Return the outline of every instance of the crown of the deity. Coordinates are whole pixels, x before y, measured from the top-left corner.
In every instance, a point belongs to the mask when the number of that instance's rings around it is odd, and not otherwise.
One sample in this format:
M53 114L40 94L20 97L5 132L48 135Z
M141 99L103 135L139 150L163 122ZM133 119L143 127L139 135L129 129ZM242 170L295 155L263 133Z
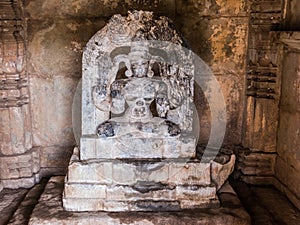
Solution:
M131 42L131 46L130 51L128 54L129 59L132 59L138 57L149 60L151 59L151 54L149 52L149 48L148 44L146 40L137 40L139 41L135 41Z

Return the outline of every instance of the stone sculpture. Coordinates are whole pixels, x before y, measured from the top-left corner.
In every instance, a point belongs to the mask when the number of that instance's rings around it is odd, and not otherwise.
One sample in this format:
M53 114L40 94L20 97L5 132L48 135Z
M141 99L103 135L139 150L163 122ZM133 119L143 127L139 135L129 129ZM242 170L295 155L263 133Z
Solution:
M128 134L131 136L142 136L146 133L148 137L171 136L175 136L180 133L180 129L178 125L170 121L164 119L170 107L170 104L168 98L168 87L166 83L161 80L153 78L154 73L151 69L150 64L151 56L146 42L139 41L131 43L131 50L128 55L127 60L129 65L125 73L128 78L116 80L111 84L110 99L107 100L108 91L104 90L106 86L96 86L93 91L93 99L101 98L94 101L98 109L105 111L110 109L111 113L120 114L124 112L126 113L122 116L113 118L100 124L97 129L97 134L100 136L110 137L117 136L117 137ZM156 99L156 109L159 117L154 117L149 106ZM111 102L111 105L105 106L107 102ZM125 112L125 106L127 102L128 108Z
M75 148L66 176L63 200L64 208L73 211L129 211L178 210L186 208L212 207L218 205L217 190L224 182L233 169L234 157L224 166L215 162L202 163L196 156L196 138L193 132L193 110L194 76L193 55L182 48L184 44L183 40L171 26L168 19L164 17L155 19L151 12L133 11L126 18L116 14L105 27L94 35L88 43L83 56L82 109L82 132L80 140L80 150ZM217 177L217 173L222 173L222 177Z

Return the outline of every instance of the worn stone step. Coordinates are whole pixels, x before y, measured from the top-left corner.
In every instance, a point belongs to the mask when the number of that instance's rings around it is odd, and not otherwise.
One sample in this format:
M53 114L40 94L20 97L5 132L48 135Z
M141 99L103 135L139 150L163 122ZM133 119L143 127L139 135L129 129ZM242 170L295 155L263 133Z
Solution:
M300 224L300 212L283 194L272 186L259 186L249 185L245 183L239 181L235 181L231 180L231 184L240 197L241 201L250 215L252 220L252 225L291 225Z
M16 210L13 214L8 223L10 225L15 225L28 224L30 217L30 216L40 197L49 179L45 178L44 177L39 184L37 184L27 192L22 200L19 204Z
M16 210L28 191L28 189L22 189L24 188L20 189L3 189L0 193L0 225L6 225Z
M64 206L67 210L74 211L101 211L101 210L114 212L119 211L154 211L152 210L171 211L189 208L214 208L219 206L219 202L216 193L216 188L208 186L167 186L156 183L152 183L152 186L139 183L133 186L114 186L90 184L65 184L63 199Z
M260 204L267 209L270 214L278 224L300 224L300 211L280 192L273 187L263 186L262 187L258 186L251 186L252 193L259 199L260 199Z
M64 186L64 177L52 177L49 181L39 201L32 214L29 223L30 225L63 224L73 225L78 224L84 225L93 224L98 224L105 225L112 224L116 225L120 224L127 225L131 224L142 225L146 224L150 225L159 224L172 224L181 225L185 224L202 225L206 224L239 225L250 225L250 217L241 205L235 193L227 182L220 190L219 193L219 197L222 204L220 207L212 209L185 210L174 212L118 212L118 213L98 211L99 212L72 212L64 210L62 206L62 194ZM157 202L157 204L149 205L152 207L160 207L161 202Z

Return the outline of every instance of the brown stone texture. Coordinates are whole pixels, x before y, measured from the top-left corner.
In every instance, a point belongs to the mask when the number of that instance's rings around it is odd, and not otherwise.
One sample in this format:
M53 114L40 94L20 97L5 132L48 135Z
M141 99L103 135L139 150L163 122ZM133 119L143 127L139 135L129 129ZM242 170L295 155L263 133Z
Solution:
M265 181L265 184L273 184L272 181L273 183L274 168L277 154L262 153L260 152L252 152L248 151L244 151L240 153L238 157L238 161L235 169L241 173L241 178L245 181L249 183L259 184L263 184ZM272 179L269 182L268 179Z
M26 194L27 194L28 190L26 189L5 189L1 192L0 193L0 211L1 213L0 224L8 224L9 221L12 216L18 207L20 203L23 199Z
M31 148L31 133L30 129L31 123L30 125L29 105L23 105L22 107L18 107L0 108L1 117L0 120L0 152L5 155L21 154L25 152Z
M286 30L299 30L300 14L300 2L296 0L288 0L290 1L285 1L285 8L286 14L284 20L285 18L285 22L284 26Z
M238 194L242 203L245 207L250 215L252 224L258 225L291 224L300 224L300 212L282 193L271 186L266 186L248 185L242 182L231 182L234 189Z
M279 107L281 84L281 47L276 41L276 36L273 31L280 29L282 22L283 8L283 1L279 0L270 1L266 0L259 1L255 0L250 0L249 2L249 16L247 52L245 97L245 105L243 117L242 140L242 147L239 151L238 163L236 168L242 179L246 182L256 184L275 184L274 175L274 169L276 157L277 145L277 133L279 113Z
M27 71L30 77L31 109L33 145L40 146L41 158L41 175L46 176L53 174L65 174L70 155L69 147L74 146L75 142L72 124L72 106L74 94L79 80L81 76L81 60L82 50L85 44L92 35L105 24L104 20L91 20L84 18L73 18L58 16L54 19L52 16L48 17L49 13L54 15L64 9L55 5L59 2L46 3L46 8L43 8L45 4L41 2L30 2L25 8L28 16L28 44L27 48L28 64ZM35 3L34 7L29 6ZM40 13L36 16L35 13Z
M102 0L98 1L80 0L76 1L68 0L65 1L55 0L47 2L40 0L34 1L30 0L26 2L26 8L31 18L35 19L39 19L43 17L58 17L62 18L69 17L98 17L100 16L105 17L109 17L115 14L126 14L128 10L138 9L143 10L154 11L165 15L170 16L174 15L175 7L175 0L152 0L148 1L142 0Z
M68 20L64 19L50 20L43 21L30 19L28 23L28 72L30 75L30 87L32 102L31 101L32 113L33 143L37 146L71 146L75 144L72 127L72 104L74 95L78 81L81 76L81 55L82 49L87 41L100 27L104 25L104 21L95 22L85 19Z
M33 78L31 80L31 91L35 93L32 97L32 119L33 143L37 146L51 146L55 145L62 146L69 146L74 144L74 139L72 127L72 106L73 94L76 87L76 81L70 78L61 76L54 76L53 79Z
M244 91L246 54L248 21L247 10L248 6L246 1L213 1L209 0L201 1L181 1L176 1L177 16L175 19L175 25L187 40L190 45L192 50L204 60L210 67L219 82L221 90L223 94L227 109L227 130L224 141L224 145L234 145L240 143L241 139L242 120L243 114ZM210 118L210 114L209 107L202 98L197 99L197 96L202 96L197 93L202 91L196 85L195 94L196 98L195 103L202 105L198 111L200 118L200 128L201 130L199 143L203 144L207 141L209 134L210 126L206 123ZM208 108L203 110L204 106Z
M300 170L300 106L300 66L299 68L300 60L300 36L299 32L289 33L281 33L281 40L284 42L285 46L282 70L282 95L280 103L280 115L278 131L278 144L277 148L278 156L276 161L275 172L276 177L282 182L285 187L286 191L295 205L299 206L300 204L299 197L300 199L300 180L299 176ZM291 195L297 196L295 198Z

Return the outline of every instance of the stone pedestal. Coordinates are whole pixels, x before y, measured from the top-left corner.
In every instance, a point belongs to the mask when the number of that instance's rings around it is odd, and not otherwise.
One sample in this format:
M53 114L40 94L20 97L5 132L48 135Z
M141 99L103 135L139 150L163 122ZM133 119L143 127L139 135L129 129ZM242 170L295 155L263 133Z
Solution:
M217 195L217 191L223 184L233 170L235 159L233 154L227 163L222 164L212 161L207 163L201 162L196 159L186 159L182 158L172 159L149 159L145 160L141 159L101 159L79 160L79 151L75 147L70 163L65 181L65 187L63 195L63 203L66 210L73 211L175 211L190 208L215 208L219 206L219 201Z

